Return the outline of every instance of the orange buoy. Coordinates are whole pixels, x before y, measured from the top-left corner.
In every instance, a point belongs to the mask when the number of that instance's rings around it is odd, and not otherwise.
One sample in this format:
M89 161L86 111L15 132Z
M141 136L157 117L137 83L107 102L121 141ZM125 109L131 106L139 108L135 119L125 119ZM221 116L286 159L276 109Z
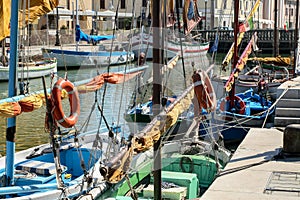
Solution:
M55 84L52 90L53 113L54 119L61 125L66 128L69 128L73 126L77 123L80 112L80 104L78 92L74 86L69 80L59 79ZM67 118L63 110L62 105L61 95L63 89L67 91L69 99L70 107L70 114Z
M206 72L204 71L195 71L192 77L194 85L194 88L195 96L198 102L200 111L201 111L202 108L206 109L208 111L212 111L216 109L216 96L214 90L214 89L208 76Z
M244 101L239 97L238 96L234 96L234 104L236 108L238 108L236 113L241 114L245 114L246 105ZM222 111L226 111L226 107L227 103L228 102L232 101L230 100L230 96L227 96L226 98L221 101L220 106L220 110Z

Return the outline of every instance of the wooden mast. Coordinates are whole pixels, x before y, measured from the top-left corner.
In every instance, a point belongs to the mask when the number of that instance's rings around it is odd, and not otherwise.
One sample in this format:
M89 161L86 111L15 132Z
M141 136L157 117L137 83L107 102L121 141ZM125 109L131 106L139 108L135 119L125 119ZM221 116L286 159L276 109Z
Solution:
M239 11L239 0L235 0L234 7L234 45L233 60L232 69L233 71L238 61L238 51L237 47L238 47L237 41L239 29L239 23L238 19ZM234 106L235 87L235 79L233 82L232 88L229 93L230 99L230 108L233 108Z
M279 44L278 37L278 27L277 29L278 23L278 4L277 0L275 0L274 9L274 45L273 56L276 57L279 55L279 47L278 42Z
M153 112L154 116L158 115L160 111L160 95L162 90L161 87L161 67L163 64L162 54L163 56L162 39L161 35L162 31L161 29L162 27L162 20L164 15L162 7L162 0L153 0L152 3L152 15L151 15L153 30L153 93L152 97L153 107ZM160 138L154 145L154 167L153 171L154 181L154 199L160 200L162 198L161 189L161 148L160 150L161 142Z

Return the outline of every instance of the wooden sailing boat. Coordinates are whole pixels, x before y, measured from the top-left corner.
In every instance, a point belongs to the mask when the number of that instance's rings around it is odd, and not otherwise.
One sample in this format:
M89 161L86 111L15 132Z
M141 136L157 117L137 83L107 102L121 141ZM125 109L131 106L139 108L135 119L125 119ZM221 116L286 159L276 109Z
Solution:
M153 165L152 152L153 143L158 144L157 142L164 133L177 122L178 116L190 105L194 86L192 85L165 111L156 116L150 125L143 130L140 134L133 137L123 148L119 149L118 154L112 158L108 155L112 152L112 145L120 145L117 141L117 127L110 127L104 119L110 132L103 134L101 129L85 132L75 127L80 113L80 97L78 93L92 91L97 95L97 90L106 82L118 83L128 79L135 74L120 74L106 73L89 80L85 84L76 87L66 78L59 78L52 88L50 98L44 82L44 94L47 105L47 126L50 137L50 144L45 144L15 153L14 149L15 127L15 118L9 118L7 133L7 156L0 158L0 176L5 184L0 190L0 197L8 199L94 199L98 197L107 198L137 193L137 188L131 186L137 186L147 181L147 185L150 185L151 170ZM200 196L198 189L199 184L203 190L214 180L216 174L227 162L231 154L221 147L216 152L215 143L206 143L190 137L175 141L166 141L162 150L164 158L162 164L162 179L165 173L167 177L179 177L184 176L193 181L191 185L181 186L180 194L189 198ZM66 117L62 107L61 96L66 89L70 104L70 115ZM10 81L10 96L14 96L16 73ZM102 108L95 97L94 109L98 109L102 117L100 121L104 117ZM16 66L17 48L13 48L12 66ZM161 97L154 92L153 100L156 105ZM18 1L13 1L13 12L17 13ZM17 32L16 30L14 41L11 46L16 47L17 41ZM160 83L155 78L161 78L155 73L154 83ZM162 189L159 181L158 185L158 191ZM150 186L146 191L152 194ZM155 37L159 36L159 32L154 32ZM162 63L162 59L154 63ZM159 84L154 88L159 90ZM190 136L190 131L185 134ZM159 0L157 6L161 5Z
M163 47L167 58L172 58L178 54L184 54L180 56L186 57L192 57L201 55L206 54L209 48L209 42L202 42L196 41L189 35L192 29L201 21L201 17L199 15L197 5L197 0L185 0L184 3L183 13L179 15L181 15L183 19L184 27L184 33L177 32L175 26L179 19L175 19L175 14L174 10L175 2L174 0L168 0L167 3L167 7L166 11L169 19L168 24L168 36ZM142 52L146 53L146 59L153 59L153 50L152 52L154 42L153 37L151 30L148 32L146 32L144 27L142 27L141 31L130 38L132 46L132 50L135 54L137 56Z
M268 100L266 96L262 93L258 95L254 93L252 89L245 91L241 93L236 93L236 80L240 73L244 67L246 60L247 60L252 48L254 37L250 41L242 54L238 60L237 48L238 50L238 29L239 31L238 16L239 2L235 0L235 27L234 32L235 38L233 51L233 57L234 59L232 67L232 72L227 81L224 87L229 94L227 97L221 98L218 102L217 111L214 117L213 123L219 130L222 134L225 142L240 142L244 138L248 131L250 127L263 127L267 121L274 112L274 106L272 106L272 102ZM262 89L266 90L265 85L261 85ZM254 6L254 7L258 6L259 0Z
M148 123L152 120L153 116L153 103L152 99L146 99L145 101L145 97L147 97L147 92L148 94L150 90L151 91L153 79L153 73L152 69L149 68L149 69L142 74L141 75L141 79L145 81L142 84L141 81L137 81L137 87L134 92L133 95L133 101L131 106L126 112L124 117L126 121L127 122L131 124L131 122L134 123ZM166 74L175 67L179 58L179 56L175 56L163 67L162 68L162 74ZM176 95L170 96L165 95L164 101L165 100L166 101L164 106L167 107L176 99ZM163 86L166 87L168 86Z
M39 78L43 76L48 76L52 74L57 74L57 63L56 59L46 59L34 58L30 55L24 56L27 54L26 47L20 47L19 50L20 52L18 58L18 73L17 78L22 81L27 80L25 79ZM47 9L46 3L41 5L45 5L43 7L40 5L41 10L35 10L34 8L36 1L29 2L21 1L22 2L29 5L30 9L23 9L18 12L20 19L18 23L20 28L25 28L25 26L34 21L37 17L42 15L46 11L42 9ZM6 40L4 39L10 36L9 27L9 20L11 16L10 5L12 4L2 1L1 6L0 20L3 24L0 29L0 41ZM0 81L8 81L10 77L9 67L10 53L10 48L6 48L2 43L2 54L0 64Z
M102 41L107 40L111 40L115 39L115 35L104 35L102 36L88 35L80 29L78 13L78 0L76 0L76 24L75 28L76 38L76 46L71 46L71 48L64 47L59 49L55 48L42 48L43 56L46 58L56 58L58 63L57 66L60 68L65 68L66 66L70 68L89 67L94 67L97 65L101 66L114 65L124 64L130 62L134 60L134 54L128 51L116 49L105 49L105 45L92 45L94 46L79 45L79 41L84 41L90 44L96 44Z
M240 67L240 71L235 84L235 88L237 93L243 92L251 88L252 88L255 93L259 93L261 89L261 82L266 85L265 87L268 91L268 98L271 98L272 102L276 100L276 90L279 85L284 82L290 79L291 74L293 74L293 67L294 59L291 57L282 57L277 53L279 52L278 45L277 21L277 17L275 17L274 34L274 57L256 57L251 58L245 57L243 61L243 65L247 65L247 70L244 66ZM257 0L255 4L243 23L239 27L238 39L236 40L237 46L241 43L246 31L253 29L252 19L254 14L258 8L261 0ZM222 63L222 70L229 64L234 52L234 47L235 43L233 43L230 49L224 59ZM254 52L258 50L257 45L256 47L257 37L255 32L251 39L253 46L252 51ZM276 9L275 13L276 15L277 11ZM250 49L248 46L246 48Z
M110 83L121 83L131 78L139 72L132 72L132 74L112 73L105 73L83 83L82 81L76 87L66 78L60 78L54 85L51 91L51 96L47 94L48 90L43 79L44 91L40 96L43 96L41 103L46 102L47 107L46 124L46 128L49 133L51 144L44 144L27 149L19 152L15 152L16 124L16 116L23 112L28 112L26 109L34 108L34 102L23 102L21 106L21 101L29 96L20 96L21 99L16 98L17 63L18 53L17 49L18 37L18 14L19 1L12 0L11 47L11 57L9 87L9 100L5 101L8 104L7 109L12 109L11 113L7 110L8 121L6 139L6 156L0 157L0 181L1 179L0 196L1 199L60 199L78 197L95 187L103 185L103 180L99 170L101 161L103 154L102 148L106 147L115 140L106 134L102 136L100 128L91 132L72 130L78 119L80 114L80 108L79 93L85 93L91 91L97 91L105 82ZM65 90L70 103L70 115L66 117L63 110L61 100ZM37 1L34 3L46 3L47 7L40 6L40 11L43 7L47 12L55 7L59 3L56 1ZM110 131L110 135L117 132L119 127L108 127ZM94 108L98 108L101 113L101 106L95 102ZM36 6L40 4L33 4Z
M106 187L96 188L85 195L90 196L100 192L99 196L92 196L104 199L108 198L119 199L123 199L130 198L135 199L142 198L159 199L163 198L180 199L185 198L190 199L199 197L204 190L211 184L219 170L224 166L230 157L230 153L221 147L216 151L213 150L216 143L209 143L197 140L198 135L188 130L172 138L177 138L174 140L168 140L174 126L178 121L179 115L189 108L193 98L195 85L190 86L168 107L164 110L159 112L160 102L160 69L159 65L163 63L160 55L164 55L159 47L162 39L157 39L154 47L153 76L153 89L154 119L140 132L133 135L128 142L113 159L109 159L101 166L100 171L107 183ZM164 13L161 5L161 1L153 1L153 19L160 19L164 17ZM155 37L160 38L162 23L154 20L153 26L155 29L153 33Z

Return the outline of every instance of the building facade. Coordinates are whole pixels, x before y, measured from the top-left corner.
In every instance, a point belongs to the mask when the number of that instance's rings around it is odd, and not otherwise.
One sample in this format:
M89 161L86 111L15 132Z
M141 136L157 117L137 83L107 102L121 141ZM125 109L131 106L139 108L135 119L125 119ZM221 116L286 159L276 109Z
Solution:
M122 13L122 15L119 14L117 24L117 28L128 28L138 26L139 20L143 17L147 17L150 10L150 0L120 0L78 0L77 10L86 12L79 14L79 22L82 29L92 29L95 24L98 30L111 30L115 24L115 12ZM284 29L295 28L296 18L296 4L297 0L277 0L277 9L275 9L275 0L263 0L255 13L253 17L254 27L256 29L273 29L276 21L278 29ZM202 0L198 2L197 0L199 13L203 18L201 25L201 29L209 30L218 27L225 27L234 28L234 0ZM59 7L61 11L70 11L65 14L59 12L59 28L63 28L70 29L74 28L76 4L76 0L60 0ZM239 21L242 22L247 17L256 1L257 0L239 0ZM54 11L47 15L48 18L43 17L39 20L38 27L39 29L45 28L47 22L50 29L54 29L56 26L56 12ZM179 6L182 12L184 0L179 0ZM110 12L110 15L102 15L101 12ZM277 12L277 19L275 19L275 12Z

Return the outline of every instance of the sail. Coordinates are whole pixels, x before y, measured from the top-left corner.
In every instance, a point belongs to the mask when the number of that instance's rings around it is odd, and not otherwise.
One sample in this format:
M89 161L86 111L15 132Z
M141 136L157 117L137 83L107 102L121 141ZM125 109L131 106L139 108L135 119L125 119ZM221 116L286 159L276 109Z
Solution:
M252 51L252 46L255 45L253 41L255 40L256 34L256 32L252 37L248 44L244 50L237 63L234 69L229 77L228 81L226 82L225 86L224 86L227 92L231 91L232 87L233 84L236 77L238 77L239 72L241 72L243 70L246 63L248 59L248 57Z
M5 38L10 35L10 10L11 8L10 1L5 1L1 0L0 3L0 22L1 20L0 27L0 41L1 41Z
M76 39L77 43L79 41L85 41L89 43L97 42L99 41L106 40L110 40L114 38L114 36L113 35L99 36L93 35L89 35L85 33L81 30L79 25L76 25Z
M249 60L263 62L261 63L269 64L273 64L277 66L286 66L293 65L293 59L292 61L290 57L284 57L279 56L275 57L265 57L263 58L259 57L249 58Z
M253 17L254 14L257 10L259 6L261 1L259 0L257 0L255 4L248 15L243 23L245 25L242 25L243 29L238 35L237 47L239 45L241 41L244 36L245 31L249 28L245 27L247 23L249 27L251 26L249 22L250 22ZM226 69L225 68L229 63L232 58L234 50L234 43L233 43L229 51L225 57L222 63L222 69Z
M136 76L142 72L140 71L136 72L124 74L118 73L107 73L101 74L93 78L92 80L85 84L81 85L78 86L77 89L79 93L83 93L92 92L97 90L101 88L104 83L107 82L113 84L117 84L125 82Z
M24 5L24 1L21 1L21 3L19 11L19 26L24 26L29 23L31 23L37 19L39 17L51 11L56 7L58 6L58 0L29 0L31 1L26 1ZM0 41L9 36L10 34L10 25L11 5L11 1L5 1L1 0L0 3L0 19L1 23L0 28Z
M184 27L185 33L186 35L190 33L193 28L201 21L201 17L199 15L197 4L197 0L185 0L184 4L183 13L183 17Z
M189 86L178 99L166 109L166 112L164 111L157 116L142 130L140 134L134 137L131 141L131 145L123 149L113 160L121 160L117 162L112 161L107 163L101 168L102 174L107 181L111 183L116 183L120 181L125 175L128 168L129 160L131 160L133 155L144 152L149 149L153 147L154 143L158 141L161 136L172 126L175 124L181 114L188 109L194 97L193 85Z
M0 102L0 117L12 117L17 116L25 112L31 112L40 108L46 104L45 99L45 94L37 92L25 97L21 96L15 97L12 99L2 99ZM76 82L78 92L81 93L93 92L101 88L105 82L112 84L117 84L125 82L131 79L141 73L143 71L137 71L129 72L125 74L121 73L107 73L101 74L97 76L90 80L84 80L77 84ZM64 90L62 90L61 96L62 100L68 97L68 93Z

